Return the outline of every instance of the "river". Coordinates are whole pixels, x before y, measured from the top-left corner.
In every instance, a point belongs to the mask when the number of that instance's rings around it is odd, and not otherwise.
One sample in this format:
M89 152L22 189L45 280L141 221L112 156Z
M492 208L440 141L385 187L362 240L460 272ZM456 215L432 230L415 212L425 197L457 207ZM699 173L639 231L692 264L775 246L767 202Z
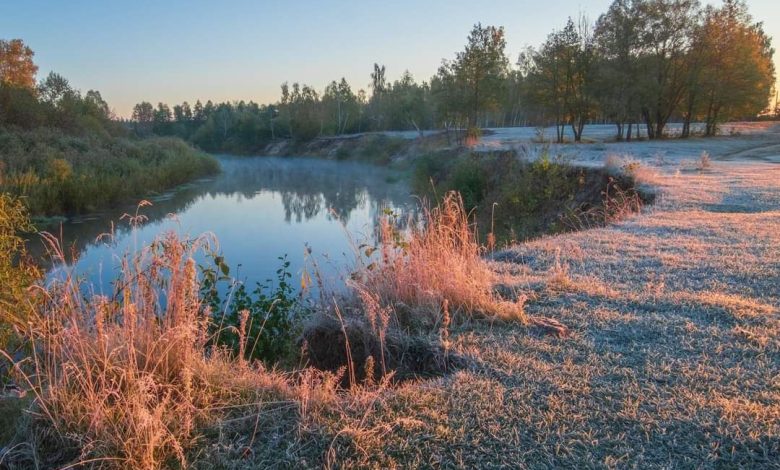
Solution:
M183 237L196 237L210 232L219 241L219 250L232 269L231 275L250 285L273 278L281 263L279 256L287 255L294 280L313 267L311 260L316 260L320 273L327 278L334 278L348 271L354 259L354 244L374 240L376 222L385 209L403 212L415 206L408 187L398 175L384 168L356 163L300 158L217 156L223 171L213 178L194 182L149 200L153 204L138 211L148 219L135 228L131 228L123 213L135 214L136 206L72 218L56 226L42 227L58 236L70 261L50 267L50 280L70 269L85 280L95 293L109 294L113 291L112 282L117 276L122 255L136 250L168 231L173 230ZM99 235L113 231L113 241L97 240ZM32 251L40 254L43 242L33 241ZM314 257L305 255L308 246ZM201 256L199 262L207 261Z

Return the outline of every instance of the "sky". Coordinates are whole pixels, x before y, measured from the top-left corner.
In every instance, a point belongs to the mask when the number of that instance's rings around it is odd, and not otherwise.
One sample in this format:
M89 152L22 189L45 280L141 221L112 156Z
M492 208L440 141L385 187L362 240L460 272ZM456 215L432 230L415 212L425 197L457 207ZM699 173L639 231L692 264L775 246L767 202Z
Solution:
M478 22L506 27L507 52L513 62L526 45L538 46L552 30L563 26L568 16L576 17L582 11L592 22L607 9L612 0L519 0L473 1L452 0L410 1L341 0L337 1L163 0L70 0L66 1L0 0L0 39L22 38L34 51L40 79L54 71L68 78L74 87L81 90L98 89L118 116L128 117L134 104L143 101L173 103L202 101L251 100L261 103L277 102L283 81L308 83L320 91L332 80L345 77L355 90L367 89L374 62L386 65L388 78L394 80L407 69L419 80L428 80L436 71L443 58L451 59L462 48L472 25ZM747 0L753 19L764 22L765 30L780 47L780 0ZM780 53L775 53L775 63L780 65Z

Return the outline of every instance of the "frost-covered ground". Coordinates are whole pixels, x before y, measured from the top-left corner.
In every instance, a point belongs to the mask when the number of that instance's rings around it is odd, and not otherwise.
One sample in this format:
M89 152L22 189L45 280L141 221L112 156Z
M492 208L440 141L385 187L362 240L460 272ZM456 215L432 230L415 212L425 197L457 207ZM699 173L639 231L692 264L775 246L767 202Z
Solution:
M541 128L533 127L511 127L509 128L492 128L488 129L490 135L485 135L484 140L488 142L527 142L533 140L538 140L542 137L546 140L554 139L555 133L555 127L545 127L540 134ZM744 135L749 135L766 132L774 127L774 132L780 132L777 128L778 123L766 122L734 122L721 125L718 134L723 136ZM594 124L585 126L582 139L586 142L601 142L614 140L616 133L616 128L613 124L605 125L598 125ZM666 134L671 137L678 136L682 129L682 123L669 123L666 129ZM704 123L694 123L691 128L694 134L704 132ZM565 126L565 139L573 142L573 134L570 126ZM639 131L642 138L647 137L645 126L640 126ZM637 127L634 127L634 136L636 136Z
M607 154L630 155L637 160L678 163L683 160L699 158L703 151L708 152L712 159L721 161L734 160L749 160L775 162L780 162L780 123L772 122L748 123L731 123L723 125L719 136L712 138L693 137L688 139L645 140L630 142L614 142L615 127L611 125L593 125L585 127L584 138L586 143L549 144L550 152L555 155L564 155L581 164L600 164ZM535 128L524 127L522 128L503 128L491 129L490 135L485 135L474 148L479 151L500 150L522 147L526 149L537 150L542 145L535 143L539 136ZM547 128L544 135L545 141L554 138L554 128ZM680 124L670 124L670 134L679 131Z
M554 139L555 133L555 128L551 126L542 128L525 126L525 127L486 128L486 134L482 140L487 143L509 144L537 140L542 137L546 140ZM759 133L764 133L773 128L775 133L780 133L780 123L766 122L734 122L720 125L719 135L724 136L752 135ZM610 141L615 140L616 128L613 124L605 125L594 124L586 126L583 135L584 141L592 143ZM420 137L420 132L413 130L399 131L369 132L349 135L352 137L376 134L381 134L393 137L411 140ZM666 133L671 137L678 136L682 129L682 123L671 123L667 125ZM695 122L692 126L693 133L703 133L704 124ZM568 125L565 129L565 139L573 142L573 134L571 129ZM426 130L421 132L426 137L442 133L442 130ZM641 137L646 138L646 129L641 125L639 130ZM638 129L634 126L634 137ZM343 138L343 136L337 136L332 138Z

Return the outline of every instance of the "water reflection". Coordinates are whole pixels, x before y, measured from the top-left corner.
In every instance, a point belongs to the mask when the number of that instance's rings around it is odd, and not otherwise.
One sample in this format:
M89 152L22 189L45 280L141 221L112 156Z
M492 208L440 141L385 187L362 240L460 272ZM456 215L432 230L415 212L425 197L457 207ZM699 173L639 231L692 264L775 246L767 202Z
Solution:
M213 179L195 182L152 200L153 205L140 210L147 219L141 227L131 232L126 221L119 221L124 213L135 214L135 207L77 218L56 227L43 227L61 235L64 245L76 254L75 270L94 283L97 291L110 292L110 281L115 277L119 254L137 249L164 231L173 230L185 236L196 236L210 231L215 234L229 263L239 268L240 278L253 282L271 278L278 267L278 256L288 253L294 273L300 273L304 267L304 250L307 243L317 254L326 255L328 261L319 264L328 275L349 261L352 251L347 231L353 239L373 239L378 216L386 208L402 212L414 205L407 186L399 182L397 176L385 169L361 164L298 158L245 158L221 156L222 173ZM114 232L114 247L96 241L98 234Z

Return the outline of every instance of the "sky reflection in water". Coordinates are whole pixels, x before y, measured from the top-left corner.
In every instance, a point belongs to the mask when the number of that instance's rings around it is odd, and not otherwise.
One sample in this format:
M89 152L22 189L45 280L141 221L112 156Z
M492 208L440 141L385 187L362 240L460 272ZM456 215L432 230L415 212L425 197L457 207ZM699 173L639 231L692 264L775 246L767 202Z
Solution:
M148 221L134 231L130 230L126 220L119 220L123 213L135 211L135 207L73 219L61 226L61 237L67 250L75 252L78 259L71 267L93 285L95 293L110 295L113 291L111 282L116 278L122 254L147 244L166 231L173 230L183 236L195 237L212 232L219 241L219 247L232 269L231 275L252 285L273 277L280 264L278 257L287 254L296 286L304 267L306 245L311 246L322 274L330 279L350 265L353 255L351 238L360 242L374 237L377 218L386 207L401 212L415 205L407 186L388 170L362 164L298 158L250 157L220 157L222 173L210 180L196 182L153 200L153 206L141 208L140 213L148 217ZM113 246L94 241L99 234L110 231L112 220L115 225ZM60 227L45 227L59 235Z

